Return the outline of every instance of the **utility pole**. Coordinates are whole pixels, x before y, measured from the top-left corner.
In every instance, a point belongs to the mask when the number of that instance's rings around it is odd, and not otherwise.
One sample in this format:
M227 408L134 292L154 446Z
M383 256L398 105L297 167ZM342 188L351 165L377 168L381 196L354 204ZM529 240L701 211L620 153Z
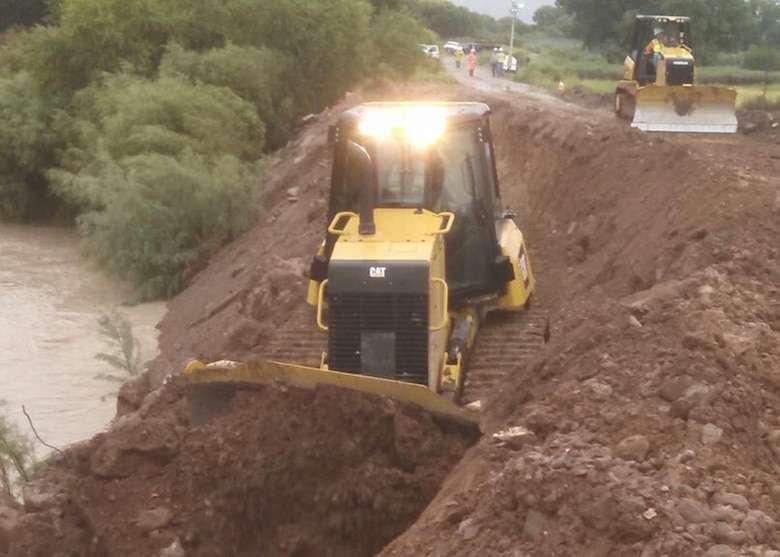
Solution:
M513 56L514 39L514 35L515 23L516 15L519 9L523 9L524 5L523 3L518 4L517 0L512 0L511 3L510 13L512 14L511 30L510 35L509 58L507 67L510 72L511 71Z

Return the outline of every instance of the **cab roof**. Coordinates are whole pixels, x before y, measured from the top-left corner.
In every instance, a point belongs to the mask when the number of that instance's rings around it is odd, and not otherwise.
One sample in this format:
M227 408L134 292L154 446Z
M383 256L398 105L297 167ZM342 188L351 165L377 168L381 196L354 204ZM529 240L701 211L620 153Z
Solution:
M482 102L468 102L372 102L360 104L341 113L338 120L339 124L350 126L356 125L364 115L372 111L395 110L406 107L417 109L429 107L433 108L442 113L447 121L455 123L480 122L491 113L490 107Z

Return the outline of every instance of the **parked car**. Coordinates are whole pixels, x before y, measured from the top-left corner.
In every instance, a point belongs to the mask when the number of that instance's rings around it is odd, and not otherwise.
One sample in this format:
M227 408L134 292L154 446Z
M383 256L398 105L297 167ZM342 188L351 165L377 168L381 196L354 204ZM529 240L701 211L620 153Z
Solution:
M459 48L463 49L463 47L459 42L453 41L447 41L443 47L443 50L448 53L452 54L453 53Z
M496 45L485 42L472 42L467 44L466 44L464 48L464 52L467 52L473 49L477 52L483 51L484 50L491 51L495 48L497 48L501 45Z
M438 45L427 45L421 44L420 46L422 50L427 56L437 60L440 58L440 53Z

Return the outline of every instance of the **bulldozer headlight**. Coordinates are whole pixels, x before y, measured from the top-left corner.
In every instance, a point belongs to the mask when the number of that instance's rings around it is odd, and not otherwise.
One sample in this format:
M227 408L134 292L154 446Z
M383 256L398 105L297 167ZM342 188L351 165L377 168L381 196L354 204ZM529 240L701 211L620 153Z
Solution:
M361 134L373 137L378 140L389 138L390 134L402 133L412 145L424 146L429 144L443 133L445 129L445 117L442 111L434 107L382 107L366 112L362 117L359 128Z

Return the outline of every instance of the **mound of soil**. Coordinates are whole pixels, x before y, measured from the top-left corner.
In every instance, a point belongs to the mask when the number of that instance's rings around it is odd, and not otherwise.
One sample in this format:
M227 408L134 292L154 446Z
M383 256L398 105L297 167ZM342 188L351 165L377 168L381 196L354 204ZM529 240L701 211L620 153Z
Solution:
M173 301L160 327L161 355L140 380L122 387L118 416L107 432L66 452L25 488L24 506L0 504L0 555L214 556L219 555L475 556L779 556L780 390L780 140L770 125L760 133L719 136L643 133L616 120L603 100L549 96L479 74L458 84L424 83L356 94L316 118L278 156L262 187L268 193L265 219L218 254ZM478 441L468 431L447 429L420 410L361 393L270 388L237 397L227 412L192 429L177 378L189 357L208 361L278 354L280 330L299 318L302 330L312 327L305 301L307 263L322 238L329 174L327 127L341 109L370 98L477 100L491 105L503 201L517 212L538 280L537 304L551 311L552 339L537 359L521 367L484 402Z

